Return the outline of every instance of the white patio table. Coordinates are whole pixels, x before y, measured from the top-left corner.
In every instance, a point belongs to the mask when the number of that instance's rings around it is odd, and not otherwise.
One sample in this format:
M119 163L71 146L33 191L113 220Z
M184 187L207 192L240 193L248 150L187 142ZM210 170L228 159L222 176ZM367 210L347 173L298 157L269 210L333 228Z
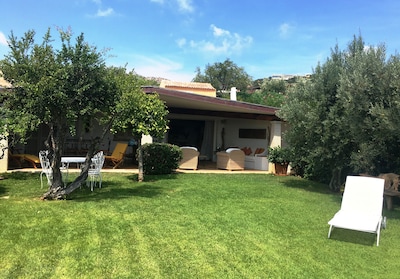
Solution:
M83 156L79 157L61 157L61 163L69 164L71 163L75 163L80 164L85 162L86 157L82 157Z
M72 163L76 163L77 165L78 170L80 165L80 164L84 163L86 159L86 157L85 157L79 156L81 157L61 157L62 168L67 171L66 176L65 183L69 182L68 181L69 169L69 165Z

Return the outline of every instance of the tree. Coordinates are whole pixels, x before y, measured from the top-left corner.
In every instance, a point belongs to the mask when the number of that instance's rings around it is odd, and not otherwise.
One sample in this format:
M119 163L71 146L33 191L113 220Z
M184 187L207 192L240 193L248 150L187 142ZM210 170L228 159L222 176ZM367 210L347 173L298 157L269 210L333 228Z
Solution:
M284 102L286 98L286 93L289 87L287 82L283 80L272 80L267 78L261 82L260 89L256 89L254 93L242 93L238 94L238 99L243 101L269 106L277 107L281 107Z
M207 64L203 74L198 66L196 70L196 75L192 81L197 82L211 83L217 91L217 95L221 97L226 93L229 92L232 87L236 87L240 92L245 92L252 82L252 78L245 72L244 68L238 66L227 58L224 62L217 62L212 65Z
M399 120L400 106L400 84L396 77L399 73L400 66L399 59L397 55L387 59L384 45L376 47L367 47L361 36L354 38L345 51L341 51L337 45L331 52L331 57L323 64L316 67L311 80L301 83L288 93L288 99L278 114L289 122L290 129L285 135L286 139L293 149L295 154L294 166L306 177L328 183L330 188L335 191L339 190L344 177L349 173L359 173L364 172L375 175L381 172L397 172L400 168L398 141L400 141L400 124Z
M50 152L53 175L53 181L49 189L41 198L46 199L61 199L79 187L82 182L86 180L91 159L104 134L108 132L114 118L115 113L113 109L119 97L114 89L115 85L114 80L104 64L103 53L86 43L82 33L77 37L74 45L71 41L72 35L70 30L65 31L59 30L61 42L61 50L54 49L49 29L40 44L35 43L35 31L27 31L20 40L12 32L9 38L10 51L0 63L0 68L4 75L4 78L12 84L13 89L9 92L2 94L2 106L0 110L2 114L1 127L6 127L8 134L17 135L22 139L26 139L27 135L41 124L47 125L50 131L45 144ZM74 133L76 122L86 123L89 129L94 120L103 124L102 136L92 138L82 172L68 187L64 188L60 168L65 140L68 132Z
M60 166L64 142L69 131L74 131L75 125L78 121L89 123L99 116L98 121L104 116L109 116L110 109L118 97L114 94L112 81L107 73L102 54L85 42L83 34L77 36L74 46L71 41L72 35L71 30L65 31L59 30L61 42L61 50L54 50L49 29L45 35L41 44L35 44L35 31L28 31L20 40L12 33L9 39L10 52L0 64L4 76L13 86L13 90L2 98L3 104L2 111L4 115L2 126L7 128L10 133L20 135L22 139L41 124L47 125L50 131L45 144L50 152L53 172L53 182L48 192L44 194L42 198L61 198L75 190L86 179L90 160L101 138L93 138L86 159L86 163L80 176L66 188L63 188ZM103 134L108 130L110 123L105 126Z
M138 144L139 157L138 155L139 174L138 180L143 181L143 161L141 145L141 139L142 135L150 135L158 138L162 138L167 130L168 124L167 116L168 112L164 103L158 97L156 93L149 95L144 93L140 86L144 84L143 80L132 72L127 74L125 68L114 69L116 78L118 79L117 84L118 88L121 93L121 100L116 107L116 118L113 124L114 131L129 131Z

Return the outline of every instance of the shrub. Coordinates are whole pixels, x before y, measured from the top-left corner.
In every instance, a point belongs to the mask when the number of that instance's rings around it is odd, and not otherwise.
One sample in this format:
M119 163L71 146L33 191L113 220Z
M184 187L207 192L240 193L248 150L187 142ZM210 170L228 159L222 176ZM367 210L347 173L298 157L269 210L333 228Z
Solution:
M279 146L273 148L269 148L268 159L271 163L283 164L287 164L291 162L292 158L292 153L290 149L288 148L283 148Z
M145 144L141 147L143 152L143 170L145 174L169 174L178 168L180 160L182 159L182 153L179 147L175 145L164 143L153 143L149 144Z

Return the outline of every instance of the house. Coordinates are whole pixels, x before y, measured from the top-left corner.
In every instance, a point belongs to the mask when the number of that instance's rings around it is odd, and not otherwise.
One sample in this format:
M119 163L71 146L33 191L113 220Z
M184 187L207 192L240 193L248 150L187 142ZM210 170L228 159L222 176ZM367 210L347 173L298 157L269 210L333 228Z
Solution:
M190 93L213 97L216 97L216 90L210 83L190 82L178 82L167 80L162 80L159 87L162 88Z
M193 146L200 150L200 159L216 161L216 151L230 147L250 147L254 152L256 148L265 148L282 145L281 135L286 126L276 114L278 108L220 98L216 97L216 90L209 84L162 81L159 87L155 86L148 86L142 87L143 91L148 94L158 93L160 99L164 101L169 111L169 129L164 138L156 140L183 146ZM78 124L76 135L72 136L67 140L65 149L70 151L72 155L78 155L74 151L84 149L89 135L83 126ZM23 153L36 154L44 147L44 142L47 136L47 127L41 126L24 147ZM112 150L118 141L129 141L131 135L119 133L115 135L109 134L100 147L103 150ZM154 141L151 137L145 136L141 143ZM7 170L7 160L1 159L0 165L5 165Z
M160 87L149 86L142 89L148 94L157 93L161 99L165 102L169 112L168 118L170 122L169 129L164 141L175 144L179 146L194 146L199 150L202 158L215 161L216 159L215 154L217 150L224 149L230 147L251 147L254 153L256 148L260 148L269 149L267 147L282 146L282 140L281 136L282 132L285 128L284 122L276 115L278 108L220 98L211 95L198 93L193 89L198 85L195 83L179 83L177 87L173 82L170 86ZM165 84L161 81L161 85ZM204 83L201 87L205 87Z
M2 159L0 159L0 172L6 172L8 167L8 152L5 152ZM0 71L0 91L3 91L8 89L11 88L11 84L6 81L1 75L3 74ZM5 139L0 139L0 146L8 146L7 140ZM0 154L1 156L1 152Z

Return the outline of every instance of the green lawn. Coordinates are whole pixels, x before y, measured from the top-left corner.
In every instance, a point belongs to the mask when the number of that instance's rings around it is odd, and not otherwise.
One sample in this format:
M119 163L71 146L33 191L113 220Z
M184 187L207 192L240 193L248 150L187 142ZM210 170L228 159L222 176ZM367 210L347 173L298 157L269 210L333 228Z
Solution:
M335 229L331 239L327 239L328 221L340 207L340 196L326 191L324 186L294 177L278 177L262 174L182 174L146 177L146 182L138 184L134 175L104 173L102 190L97 188L93 193L84 186L65 201L42 201L38 198L42 193L38 174L6 174L6 179L0 181L0 278L341 278L400 278L400 208L385 213L388 219L388 228L382 231L380 245L376 248L376 238L374 234Z

